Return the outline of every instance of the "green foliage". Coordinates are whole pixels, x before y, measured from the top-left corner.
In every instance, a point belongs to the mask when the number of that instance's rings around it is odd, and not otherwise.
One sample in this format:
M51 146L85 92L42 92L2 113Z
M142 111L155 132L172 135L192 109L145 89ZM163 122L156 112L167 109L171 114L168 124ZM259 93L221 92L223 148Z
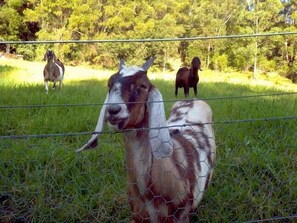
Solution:
M59 0L55 1L45 0L9 0L1 3L0 14L0 39L7 40L80 40L103 39L107 40L126 39L143 39L212 36L290 31L296 31L296 1L285 2L278 0L259 1L225 0L207 1L209 0L194 1L186 0L181 2L177 0L153 1L142 0L138 1L102 0ZM72 44L64 44L56 46L42 46L26 48L20 45L16 46L17 53L24 54L24 59L39 60L41 55L40 51L50 48L58 51L59 57L69 64L87 64L105 68L113 68L117 66L115 61L119 58L125 58L137 63L141 63L143 59L156 54L159 68L165 68L168 61L180 58L184 66L195 56L199 56L202 60L205 68L224 69L228 67L239 70L246 70L257 64L261 70L268 71L281 66L288 61L287 57L296 55L297 50L296 37L292 36L284 36L232 39L210 39L198 41L143 43ZM223 54L224 59L218 57ZM274 60L276 64L270 64ZM260 60L256 61L259 55ZM224 58L228 59L227 64Z
M273 60L267 60L267 58L263 56L262 55L259 59L260 69L265 71L272 72L276 70L277 66L276 67L276 62Z
M217 53L213 56L212 62L211 66L212 65L214 70L222 71L226 70L226 69L228 65L228 56L226 54L220 55Z
M20 29L22 23L20 15L16 12L18 11L12 7L5 6L0 8L0 39L7 40L18 40L19 31L19 27Z
M33 61L36 57L36 49L35 51L36 46L32 45L21 45L19 46L18 47L18 54L20 54L24 56L23 59L30 61Z

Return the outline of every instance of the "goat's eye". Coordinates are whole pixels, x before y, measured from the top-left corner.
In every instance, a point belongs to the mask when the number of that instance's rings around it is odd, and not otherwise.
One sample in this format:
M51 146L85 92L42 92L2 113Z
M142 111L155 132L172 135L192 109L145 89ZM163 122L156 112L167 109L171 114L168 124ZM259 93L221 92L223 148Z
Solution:
M140 86L141 88L146 90L148 87L145 85L143 84Z

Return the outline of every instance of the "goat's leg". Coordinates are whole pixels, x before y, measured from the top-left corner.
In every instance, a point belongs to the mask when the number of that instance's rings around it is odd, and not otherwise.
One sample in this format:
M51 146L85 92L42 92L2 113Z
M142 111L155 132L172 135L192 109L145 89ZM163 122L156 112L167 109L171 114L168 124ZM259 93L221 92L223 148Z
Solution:
M45 88L46 92L47 95L48 93L48 81L44 81Z
M178 88L179 87L175 86L175 96L177 96L178 92Z
M189 93L189 88L190 87L186 86L184 88L184 92L186 99L188 97Z
M131 184L130 182L128 186L129 202L130 206L132 210L132 214L131 219L132 219L132 223L141 222L151 222L147 219L149 219L149 215L145 207L146 205L143 201L141 197L139 197L138 190L136 183ZM148 220L145 220L146 219Z
M56 80L54 80L53 85L53 90L57 89L56 88Z
M197 97L197 86L195 86L193 87L195 96Z
M62 82L64 81L60 80L59 83L59 89L61 89L63 83Z

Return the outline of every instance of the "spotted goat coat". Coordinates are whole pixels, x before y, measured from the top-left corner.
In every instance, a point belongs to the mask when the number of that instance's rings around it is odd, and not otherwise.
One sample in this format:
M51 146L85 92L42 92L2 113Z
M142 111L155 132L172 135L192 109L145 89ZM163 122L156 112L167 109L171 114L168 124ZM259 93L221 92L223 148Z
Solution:
M201 100L185 101L176 102L173 106L168 121L166 121L162 96L158 89L149 82L146 72L154 59L150 58L142 67L126 67L122 60L119 72L110 77L108 84L109 91L99 117L95 132L91 138L79 151L97 146L98 135L102 130L104 121L117 130L123 130L126 153L126 158L128 181L128 193L129 201L132 211L132 222L189 222L191 214L195 212L198 204L207 188L211 179L214 165L216 148L212 126L212 112L208 104Z

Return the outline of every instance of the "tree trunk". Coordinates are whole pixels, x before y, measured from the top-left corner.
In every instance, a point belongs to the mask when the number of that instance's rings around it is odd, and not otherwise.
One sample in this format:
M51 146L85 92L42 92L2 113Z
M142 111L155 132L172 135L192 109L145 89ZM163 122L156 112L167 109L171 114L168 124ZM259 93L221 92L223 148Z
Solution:
M257 71L257 60L258 48L258 44L257 37L255 37L255 47L254 58L254 62L253 79L257 78L256 77ZM258 34L259 32L259 19L257 13L258 13L257 8L258 4L258 0L256 0L255 3L255 12L254 10L255 16L255 33Z
M166 69L166 65L167 55L167 51L165 48L164 52L164 56L163 59L164 57L163 62L163 73L165 73Z
M10 52L10 44L6 44L6 53L9 54Z
M257 40L256 38L255 47L254 62L253 77L253 79L256 79L257 69L257 58L258 44Z
M210 53L211 45L212 44L208 43L208 47L207 60L207 70L209 68L210 62Z

